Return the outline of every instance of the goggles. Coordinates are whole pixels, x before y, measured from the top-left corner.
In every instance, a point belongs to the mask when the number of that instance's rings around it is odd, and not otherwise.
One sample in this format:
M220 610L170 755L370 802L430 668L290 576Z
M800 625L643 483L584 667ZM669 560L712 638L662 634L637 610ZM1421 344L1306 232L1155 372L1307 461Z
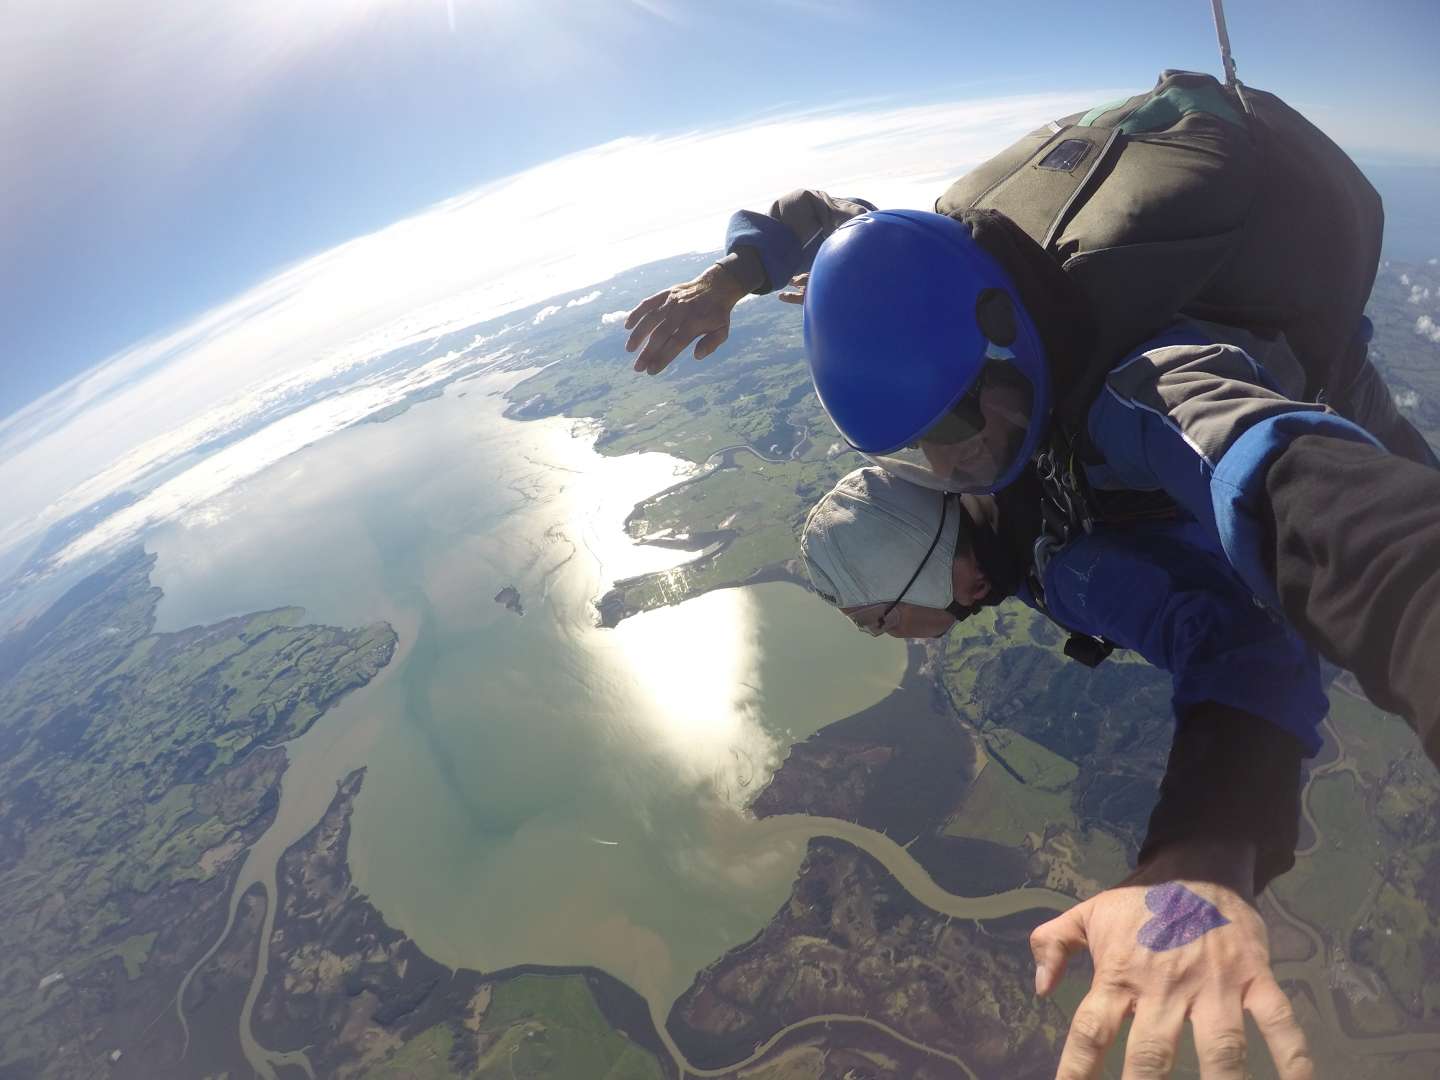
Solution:
M992 344L987 351L987 360L971 387L919 436L891 452L864 454L868 459L893 474L929 488L955 492L987 493L1010 471L1024 451L1032 421L1035 393L1028 379L1012 365L1009 351Z

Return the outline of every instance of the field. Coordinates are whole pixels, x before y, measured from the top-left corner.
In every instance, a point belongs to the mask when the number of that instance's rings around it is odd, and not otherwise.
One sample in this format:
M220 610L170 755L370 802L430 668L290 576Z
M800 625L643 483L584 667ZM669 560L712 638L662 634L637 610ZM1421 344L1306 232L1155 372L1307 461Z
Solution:
M481 1060L474 1074L475 1078L588 1076L601 1080L659 1080L663 1075L653 1058L611 1029L600 1012L582 976L525 975L498 985L480 1026L483 1039L496 1041Z

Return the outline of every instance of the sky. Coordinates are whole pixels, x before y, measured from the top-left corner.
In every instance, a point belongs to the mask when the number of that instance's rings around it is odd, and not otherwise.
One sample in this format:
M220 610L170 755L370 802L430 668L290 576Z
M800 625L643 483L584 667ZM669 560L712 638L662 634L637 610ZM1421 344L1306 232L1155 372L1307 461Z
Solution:
M1104 87L1143 88L1164 66L1219 70L1207 0L1092 3L1022 0L1006 5L854 0L726 0L243 0L178 5L171 0L54 0L43 5L7 0L0 67L0 232L7 255L0 270L0 320L8 339L0 386L0 417L126 345L229 298L278 269L501 177L619 138L704 130L793 110L860 102L911 104ZM1230 1L1227 14L1241 78L1303 103L1356 154L1440 161L1436 48L1440 6L1429 0Z
M1006 5L855 0L375 0L49 1L0 0L7 33L0 40L0 324L6 336L0 360L0 546L235 425L261 401L401 340L584 286L643 260L719 245L727 213L801 185L828 187L898 205L927 205L947 181L1045 119L1148 86L1163 67L1220 70L1207 0L1092 3L1022 0ZM1391 167L1440 166L1435 50L1440 10L1433 0L1230 1L1226 15L1242 80L1283 94L1363 161Z

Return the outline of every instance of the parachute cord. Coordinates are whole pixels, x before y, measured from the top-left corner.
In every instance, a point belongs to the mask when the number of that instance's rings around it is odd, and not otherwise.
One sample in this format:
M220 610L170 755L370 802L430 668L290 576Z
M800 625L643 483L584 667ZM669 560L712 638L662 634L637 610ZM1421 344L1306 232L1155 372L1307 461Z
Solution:
M1244 112L1253 118L1255 114L1243 85L1238 79L1230 45L1223 7L1223 0L1210 0L1221 54L1226 86L1234 92Z
M1211 4L1227 87L1238 87L1238 81L1228 35L1223 7L1223 0L1211 0Z

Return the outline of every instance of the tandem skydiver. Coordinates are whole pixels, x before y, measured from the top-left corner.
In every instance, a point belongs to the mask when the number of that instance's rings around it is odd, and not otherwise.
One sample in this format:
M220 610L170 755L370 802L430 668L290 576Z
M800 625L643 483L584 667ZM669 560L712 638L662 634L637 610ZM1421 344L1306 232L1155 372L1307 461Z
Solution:
M784 198L766 215L742 211L731 218L726 258L695 279L648 297L626 319L637 370L658 373L694 340L699 359L723 344L733 304L809 270L804 296L806 352L820 401L849 445L890 472L948 491L1000 492L1033 465L1051 502L1064 508L1070 534L1103 524L1112 492L1159 492L1191 514L1257 600L1281 612L1320 653L1356 674L1370 699L1410 721L1433 761L1440 762L1440 482L1433 452L1399 413L1367 357L1364 309L1379 257L1380 199L1343 152L1273 95L1186 72L1165 72L1153 91L1047 125L951 186L931 211L877 211L868 203L804 191Z
M1319 725L1328 708L1316 655L1293 631L1258 607L1203 529L1185 516L1152 517L1097 527L1060 546L1050 544L1036 509L1041 500L1037 478L1028 474L995 496L940 494L870 466L851 472L814 506L804 525L800 553L815 590L867 633L910 638L939 637L977 610L1016 595L1071 633L1066 653L1093 665L1105 654L1073 645L1131 648L1171 675L1176 728L1166 771L1133 874L1033 931L1037 994L1054 992L1071 953L1087 947L1094 961L1093 989L1077 1011L1058 1068L1061 1077L1094 1077L1126 1014L1136 1017L1126 1046L1126 1076L1167 1076L1188 1018L1205 1078L1244 1077L1246 1010L1255 1017L1283 1080L1306 1080L1314 1074L1304 1036L1269 967L1267 936L1253 901L1269 882L1292 867L1298 835L1301 760L1320 748Z

